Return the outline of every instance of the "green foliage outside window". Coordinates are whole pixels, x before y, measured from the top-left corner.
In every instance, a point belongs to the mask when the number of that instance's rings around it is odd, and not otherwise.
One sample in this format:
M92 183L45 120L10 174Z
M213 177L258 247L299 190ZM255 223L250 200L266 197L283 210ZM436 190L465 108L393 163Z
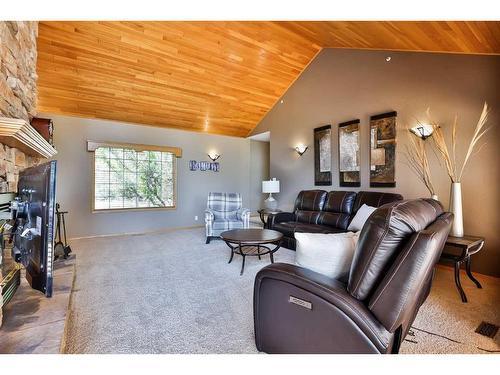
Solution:
M130 149L106 147L99 147L95 152L95 175L94 208L98 210L133 208L164 207L175 207L175 157L171 152L149 151L137 151Z

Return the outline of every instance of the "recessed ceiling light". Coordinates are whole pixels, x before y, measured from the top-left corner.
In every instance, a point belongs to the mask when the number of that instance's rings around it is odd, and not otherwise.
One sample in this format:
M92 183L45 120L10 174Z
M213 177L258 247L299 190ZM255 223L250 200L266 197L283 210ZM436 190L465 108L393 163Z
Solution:
M280 104L283 104L284 102L284 100L282 98L280 101Z
M392 56L387 56L385 59L386 62L390 62L392 58L390 57Z

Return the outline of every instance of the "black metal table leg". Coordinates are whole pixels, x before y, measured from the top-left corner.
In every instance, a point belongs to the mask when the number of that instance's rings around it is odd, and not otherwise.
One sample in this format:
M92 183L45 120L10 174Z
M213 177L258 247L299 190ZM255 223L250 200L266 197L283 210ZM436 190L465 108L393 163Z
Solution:
M451 247L457 248L461 250L461 254L457 254L455 251L447 253L448 252L443 252L441 256L442 260L450 261L454 263L455 278L455 282L463 303L468 301L465 293L461 285L460 278L460 268L463 263L465 263L465 270L467 275L475 284L478 288L482 288L482 287L478 280L472 275L471 268L471 256L479 252L484 247L484 238L472 236L463 236L459 237L449 236L446 241L445 245Z
M482 287L479 281L472 275L471 268L471 259L469 255L466 259L466 272L469 278L474 282L477 287L478 288L482 289Z
M246 260L247 256L256 256L261 260L263 256L269 254L270 256L271 263L274 263L274 253L280 248L282 235L281 233L277 232L276 239L259 238L256 234L254 229L249 229L250 233L245 230L235 230L236 234L231 231L227 231L227 238L225 238L224 231L221 237L231 250L230 257L228 263L232 262L235 253L242 256L242 261L240 273L240 277L244 273ZM246 237L241 234L252 234L254 238L251 235L247 240ZM239 235L240 238L230 238L231 235ZM275 244L274 249L269 245Z
M461 285L460 278L460 262L455 262L454 266L455 274L455 281L456 285L461 297L462 302L467 303L467 298L465 293Z
M226 242L226 243L230 248L231 252L230 254L230 258L228 262L228 264L232 262L234 254L235 247L231 246L230 243Z
M274 255L273 255L281 246L281 240L279 240L276 244L276 248L274 250L270 251L270 260L273 265L274 262Z
M263 224L263 228L266 228L266 220L265 222L263 211L260 211L259 213L260 219Z
M245 258L246 258L244 254L242 253L241 252L242 258L242 265L240 273L240 276L243 275L245 263Z

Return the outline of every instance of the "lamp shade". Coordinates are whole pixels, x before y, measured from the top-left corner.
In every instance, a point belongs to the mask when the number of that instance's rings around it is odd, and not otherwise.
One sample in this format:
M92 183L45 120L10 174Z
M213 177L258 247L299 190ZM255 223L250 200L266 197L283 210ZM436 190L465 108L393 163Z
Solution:
M272 180L266 181L262 181L262 192L265 193L279 193L280 189L280 184L279 180L274 179Z

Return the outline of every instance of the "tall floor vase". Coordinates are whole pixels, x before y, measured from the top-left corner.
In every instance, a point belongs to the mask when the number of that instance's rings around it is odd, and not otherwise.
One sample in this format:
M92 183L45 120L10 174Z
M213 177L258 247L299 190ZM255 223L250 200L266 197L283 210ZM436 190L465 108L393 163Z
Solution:
M459 182L457 183L452 183L451 187L450 202L450 212L454 213L454 218L451 230L450 235L457 237L464 237L463 222L462 202L461 183Z

